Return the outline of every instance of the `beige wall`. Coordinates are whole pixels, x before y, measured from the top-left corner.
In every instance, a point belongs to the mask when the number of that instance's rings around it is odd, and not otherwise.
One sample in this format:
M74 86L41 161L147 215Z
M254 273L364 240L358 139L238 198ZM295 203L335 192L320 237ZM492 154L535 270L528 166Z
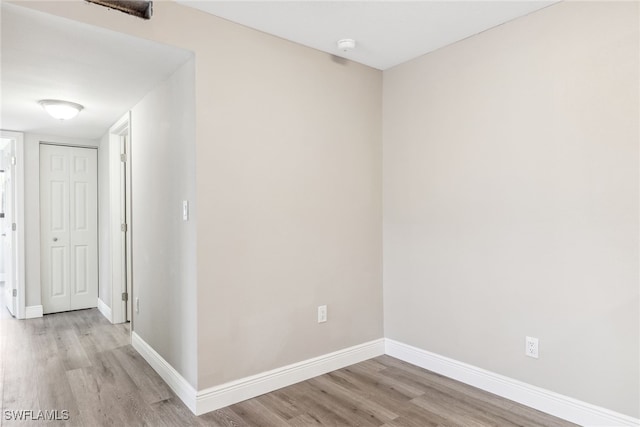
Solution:
M213 123L214 138L198 146L198 196L200 215L198 242L199 300L198 310L200 385L204 387L257 373L382 337L381 264L381 72L349 61L335 62L330 55L230 24L220 28L215 38L234 43L216 48L215 77L199 95L211 99L209 114ZM329 322L317 324L317 305L328 304Z
M638 232L639 41L638 2L563 2L384 72L384 270L385 336L631 416L640 416ZM523 356L526 334L540 339L540 359Z
M24 6L184 48L195 52L195 175L197 207L197 297L198 389L204 388L382 337L381 265L381 72L358 64L334 61L330 55L297 45L170 2L154 2L154 18L147 22L80 1L52 2L18 2ZM162 303L154 304L145 335L157 351L173 364L176 356L161 337L165 332L150 320L165 317L168 324L194 307L183 305L180 313L161 311ZM322 325L316 324L316 307L327 303L330 321ZM139 251L154 249L136 245L133 258L146 256ZM195 384L190 373L175 365L177 370ZM141 279L137 267L133 271L135 283ZM134 246L138 232L133 223ZM182 333L195 333L196 325ZM139 262L154 263L152 257Z
M134 315L133 330L193 385L197 384L196 265L196 240L197 212L195 200L195 113L194 61L190 60L165 81L143 98L131 111L131 145L130 149L132 212L131 225L133 281L132 300L133 308L139 298L140 313ZM190 201L191 209L189 221L182 220L182 200Z

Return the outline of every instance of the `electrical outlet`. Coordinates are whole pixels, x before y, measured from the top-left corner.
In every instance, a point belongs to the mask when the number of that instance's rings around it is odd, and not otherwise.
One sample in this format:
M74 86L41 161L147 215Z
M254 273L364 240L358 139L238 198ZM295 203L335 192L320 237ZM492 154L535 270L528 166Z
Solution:
M327 306L325 305L321 305L323 306L318 306L317 313L318 323L322 323L327 321Z
M538 338L530 337L526 337L525 351L525 355L529 357L536 358L536 360L539 356Z

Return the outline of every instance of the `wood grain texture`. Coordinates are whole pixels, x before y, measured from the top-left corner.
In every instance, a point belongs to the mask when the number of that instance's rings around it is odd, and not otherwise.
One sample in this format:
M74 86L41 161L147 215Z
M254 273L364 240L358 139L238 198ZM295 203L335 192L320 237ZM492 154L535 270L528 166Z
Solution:
M84 310L48 315L42 318L18 321L10 317L2 303L0 318L0 363L2 414L0 426L20 426L43 425L43 421L21 422L5 419L4 410L68 410L71 419L47 424L75 426L208 426L246 427L293 426L441 427L454 426L501 426L563 427L574 425L535 410L389 357L383 356L342 369L197 417L181 402L163 381L131 346L128 325L112 325L95 309Z

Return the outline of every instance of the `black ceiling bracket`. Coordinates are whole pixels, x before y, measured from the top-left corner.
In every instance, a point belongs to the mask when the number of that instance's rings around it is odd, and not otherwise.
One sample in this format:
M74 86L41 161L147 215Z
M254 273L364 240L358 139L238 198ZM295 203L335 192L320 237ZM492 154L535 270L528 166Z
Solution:
M140 1L108 0L86 0L87 2L100 5L148 20L150 19L153 13L153 1Z

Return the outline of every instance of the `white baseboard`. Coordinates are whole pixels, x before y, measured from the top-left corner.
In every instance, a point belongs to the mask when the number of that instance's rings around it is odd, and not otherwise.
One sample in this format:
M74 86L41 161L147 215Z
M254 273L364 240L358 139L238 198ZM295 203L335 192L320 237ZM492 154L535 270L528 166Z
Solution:
M196 389L178 372L160 355L136 333L132 331L132 345L137 352L142 356L184 403L191 411L195 413Z
M113 323L112 316L112 312L111 308L104 303L100 298L98 298L97 303L97 307L100 312L109 322Z
M384 339L379 339L331 353L234 381L206 389L197 392L195 413L198 415L228 406L311 378L357 363L379 356L384 354Z
M338 369L384 354L384 339L379 339L293 364L210 388L198 391L179 373L137 334L132 332L132 345L194 414L199 415L237 403Z
M43 306L41 305L36 305L32 306L26 306L25 309L25 319L29 319L43 317Z
M390 356L470 385L560 418L585 426L640 426L640 420L635 418L584 402L504 376L461 362L402 343L389 339L385 339L385 353Z
M385 354L522 404L560 418L585 426L640 426L640 420L507 377L399 342L389 339L379 339L324 355L206 389L198 391L137 334L132 332L132 345L163 379L193 413L199 415L225 407L308 379Z

